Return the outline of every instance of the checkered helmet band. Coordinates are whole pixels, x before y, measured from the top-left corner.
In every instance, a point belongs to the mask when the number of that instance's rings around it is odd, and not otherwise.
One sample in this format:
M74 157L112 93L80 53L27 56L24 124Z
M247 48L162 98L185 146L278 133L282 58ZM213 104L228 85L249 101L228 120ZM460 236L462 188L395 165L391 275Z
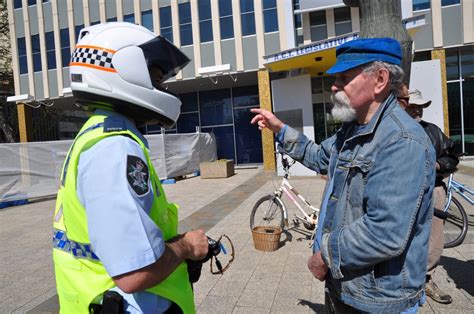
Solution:
M77 46L73 54L71 61L71 65L86 66L92 66L92 67L107 71L116 72L112 63L112 59L114 52L110 50L106 50L99 47L81 46Z

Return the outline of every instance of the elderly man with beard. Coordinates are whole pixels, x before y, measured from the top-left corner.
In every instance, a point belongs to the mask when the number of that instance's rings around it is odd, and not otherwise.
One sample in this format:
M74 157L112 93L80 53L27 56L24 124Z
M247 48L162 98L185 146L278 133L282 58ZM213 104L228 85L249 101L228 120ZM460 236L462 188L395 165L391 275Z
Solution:
M374 38L349 41L336 49L337 62L327 73L336 75L336 80L332 86L333 116L344 123L336 134L318 145L282 122L270 112L260 109L251 109L256 115L251 121L261 129L268 128L276 134L276 139L287 154L307 167L321 173L328 173L329 181L324 194L320 220L314 253L308 261L308 268L315 277L325 282L326 290L325 301L327 310L332 313L381 312L416 312L423 296L426 268L427 255L432 213L432 196L434 181L435 154L428 137L421 127L398 105L395 94L402 84L403 71L400 67L402 56L400 44L392 38Z

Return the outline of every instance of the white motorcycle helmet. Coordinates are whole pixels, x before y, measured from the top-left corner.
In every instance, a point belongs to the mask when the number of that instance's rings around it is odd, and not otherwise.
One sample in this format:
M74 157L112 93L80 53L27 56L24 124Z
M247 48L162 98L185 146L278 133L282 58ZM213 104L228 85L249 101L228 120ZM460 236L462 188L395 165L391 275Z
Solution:
M80 32L78 41L71 60L70 67L71 88L74 96L79 103L90 109L101 107L109 107L130 117L139 122L155 121L166 127L170 127L175 124L180 112L181 101L174 95L162 88L160 84L171 77L188 64L190 60L176 47L165 38L154 34L144 27L129 23L121 22L99 24L85 28Z

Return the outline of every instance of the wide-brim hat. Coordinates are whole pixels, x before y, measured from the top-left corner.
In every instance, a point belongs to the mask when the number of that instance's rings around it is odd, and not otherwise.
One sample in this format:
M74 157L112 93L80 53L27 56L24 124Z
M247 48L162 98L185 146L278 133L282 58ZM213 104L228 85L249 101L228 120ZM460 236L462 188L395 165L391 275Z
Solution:
M377 61L381 61L401 66L402 54L400 43L396 40L391 38L368 38L366 39L359 39L350 41L340 46L336 50L336 64L329 69L326 73L329 74L334 74L346 71L371 62Z
M428 107L431 103L433 101L425 99L424 98L423 100L421 91L417 90L412 90L414 91L410 91L408 95L409 97L409 101L407 102L411 105L412 104L420 106L423 106L424 108Z

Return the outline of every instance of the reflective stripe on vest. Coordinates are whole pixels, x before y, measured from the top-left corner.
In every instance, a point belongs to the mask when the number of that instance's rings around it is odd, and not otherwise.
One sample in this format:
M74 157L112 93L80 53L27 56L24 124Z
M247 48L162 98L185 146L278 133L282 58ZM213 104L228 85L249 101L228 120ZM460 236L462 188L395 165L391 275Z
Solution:
M99 259L96 255L92 250L91 244L81 243L73 241L68 239L66 234L64 231L55 229L53 236L53 248L61 250L71 254L77 258L82 258L94 261L99 261Z

